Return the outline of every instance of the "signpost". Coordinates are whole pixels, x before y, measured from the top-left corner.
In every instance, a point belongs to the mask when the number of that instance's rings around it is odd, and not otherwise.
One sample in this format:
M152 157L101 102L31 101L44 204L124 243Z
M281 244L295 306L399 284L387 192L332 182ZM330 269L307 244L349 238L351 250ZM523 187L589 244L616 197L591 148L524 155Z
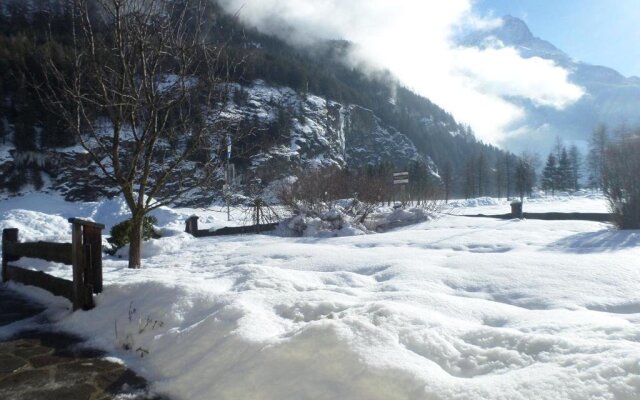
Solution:
M405 185L409 183L409 173L407 172L400 172L398 173L394 173L394 185Z
M400 186L400 200L403 205L406 203L406 187L409 183L409 172L398 172L393 174L393 182L395 186Z

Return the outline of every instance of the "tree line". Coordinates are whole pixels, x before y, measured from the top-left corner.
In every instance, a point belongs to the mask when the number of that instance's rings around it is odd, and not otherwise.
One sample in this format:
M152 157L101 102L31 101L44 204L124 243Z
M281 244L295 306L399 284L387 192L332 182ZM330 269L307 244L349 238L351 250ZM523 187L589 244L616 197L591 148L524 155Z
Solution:
M580 182L582 175L582 156L577 146L573 145L568 149L558 139L554 150L548 156L542 174L542 189L546 192L554 195L558 192L576 191L580 189Z
M486 196L502 198L518 197L522 199L526 196L530 196L537 182L536 172L539 162L538 156L532 153L524 153L518 156L511 153L493 155L482 152L477 152L465 162L462 173L455 175L454 169L446 164L442 170L442 176L445 200L457 195L466 199Z

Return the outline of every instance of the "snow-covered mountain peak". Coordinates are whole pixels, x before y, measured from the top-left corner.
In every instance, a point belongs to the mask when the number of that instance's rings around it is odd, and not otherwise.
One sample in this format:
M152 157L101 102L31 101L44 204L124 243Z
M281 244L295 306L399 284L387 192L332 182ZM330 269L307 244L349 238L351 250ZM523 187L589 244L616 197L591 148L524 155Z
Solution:
M525 21L511 15L507 15L502 18L502 24L492 29L476 31L462 38L459 42L462 46L483 48L500 46L513 47L517 49L524 57L533 57L538 56L546 58L551 58L560 63L568 61L568 56L552 44L533 35Z
M640 98L640 78L635 77L627 78L615 70L605 66L592 65L575 59L550 43L534 35L524 20L511 16L504 16L501 25L491 29L474 31L457 41L460 46L487 49L507 47L515 49L524 58L540 58L551 61L556 65L566 70L569 82L582 88L587 94L574 104L561 110L537 106L526 101L519 101L516 106L524 108L525 117L510 128L514 132L503 145L515 151L542 146L550 147L556 137L569 141L587 144L589 134L601 123L613 128L624 122L631 125L640 124L640 116L637 105ZM531 135L522 135L521 132L531 132Z
M511 15L507 15L502 18L502 25L499 27L494 29L494 34L499 34L500 38L504 40L505 39L511 43L516 44L523 44L535 39L527 24L522 20Z

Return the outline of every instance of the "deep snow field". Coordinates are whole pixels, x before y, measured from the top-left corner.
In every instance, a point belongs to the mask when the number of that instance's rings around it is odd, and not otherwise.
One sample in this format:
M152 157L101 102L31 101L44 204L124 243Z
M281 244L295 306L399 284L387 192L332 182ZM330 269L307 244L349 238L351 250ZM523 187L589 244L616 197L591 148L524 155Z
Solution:
M601 223L570 221L499 220L461 217L455 214L507 213L508 203L488 199L453 203L439 219L385 233L337 238L286 238L266 235L195 239L183 233L185 218L194 213L201 216L200 226L215 227L227 226L222 210L159 210L156 215L167 237L145 244L143 270L128 270L124 259L105 257L105 290L93 311L70 313L68 302L38 289L11 284L15 288L49 304L48 315L59 328L75 332L126 363L153 383L154 388L176 400L395 399L554 399L640 399L640 231L618 232ZM127 217L125 207L118 201L78 204L67 204L55 196L34 194L0 202L0 228L19 227L22 240L70 241L69 217L87 217L110 226ZM597 196L528 200L524 211L563 211L606 212L606 202ZM21 264L39 267L56 276L71 277L70 267L22 260ZM0 329L1 337L17 327L11 326Z

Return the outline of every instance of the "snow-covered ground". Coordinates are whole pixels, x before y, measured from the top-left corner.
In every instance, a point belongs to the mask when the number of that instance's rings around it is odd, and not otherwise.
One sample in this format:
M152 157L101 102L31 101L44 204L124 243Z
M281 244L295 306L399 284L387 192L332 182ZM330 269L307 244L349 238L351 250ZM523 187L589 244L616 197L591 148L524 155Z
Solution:
M454 214L508 213L508 203L485 199L456 203L439 219L381 234L326 239L253 236L195 239L181 233L185 217L200 210L161 210L157 217L169 236L146 245L144 270L127 270L125 260L105 258L105 292L97 298L98 307L89 312L68 312L69 303L36 289L13 286L48 303L50 316L58 326L81 334L149 379L157 390L179 399L385 399L640 399L640 231L616 232L604 224L579 221L509 221L460 217ZM0 202L0 227L19 227L23 239L69 240L68 216L85 216L112 225L126 214L118 201L72 205L50 197L33 196ZM525 204L526 211L575 211L606 212L606 203L596 195L573 198L539 199ZM223 212L202 212L206 226L225 225ZM68 266L46 265L49 273L70 277Z

